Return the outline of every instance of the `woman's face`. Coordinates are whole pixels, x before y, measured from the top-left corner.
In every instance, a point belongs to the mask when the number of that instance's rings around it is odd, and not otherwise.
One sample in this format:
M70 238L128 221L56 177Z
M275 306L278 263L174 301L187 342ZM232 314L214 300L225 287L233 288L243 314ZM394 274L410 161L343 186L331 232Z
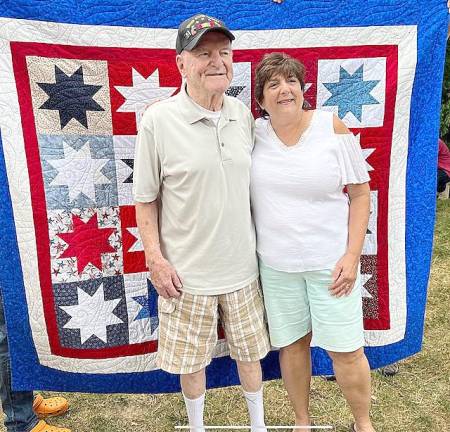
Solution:
M261 107L266 110L271 118L289 113L294 114L300 111L302 108L304 100L303 93L300 82L295 76L285 77L281 75L273 75L265 84L263 90L263 100L261 104Z

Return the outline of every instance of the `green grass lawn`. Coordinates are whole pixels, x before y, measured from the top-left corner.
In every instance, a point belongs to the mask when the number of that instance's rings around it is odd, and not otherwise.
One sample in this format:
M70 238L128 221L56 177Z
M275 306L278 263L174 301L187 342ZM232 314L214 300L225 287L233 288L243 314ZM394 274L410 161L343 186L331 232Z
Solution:
M449 336L450 274L450 200L438 201L438 210L435 234L435 242L431 273L423 350L420 354L401 362L400 373L389 379L373 372L373 402L372 415L378 432L441 432L450 431L450 340ZM69 427L75 432L133 432L174 431L174 425L186 424L187 420L181 396L177 394L161 395L113 395L67 394L72 407L66 415L52 420L53 424ZM350 413L336 384L314 377L311 395L311 410L316 424L334 424L337 431L347 431L351 420ZM205 424L248 424L245 402L238 387L207 391ZM293 423L292 411L281 381L277 380L266 383L265 390L266 418L268 425L284 425Z

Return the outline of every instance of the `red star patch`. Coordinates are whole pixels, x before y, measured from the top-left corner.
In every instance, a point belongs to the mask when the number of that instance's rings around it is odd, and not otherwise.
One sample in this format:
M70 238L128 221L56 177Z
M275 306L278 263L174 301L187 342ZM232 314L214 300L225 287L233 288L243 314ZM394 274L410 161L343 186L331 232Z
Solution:
M102 269L101 257L102 253L117 252L110 244L108 240L111 234L116 231L114 228L104 228L100 229L98 226L97 214L95 214L85 223L79 216L73 216L73 232L69 233L62 233L57 235L68 244L68 247L59 258L77 257L77 266L79 274L83 271L86 265L90 263L99 269Z

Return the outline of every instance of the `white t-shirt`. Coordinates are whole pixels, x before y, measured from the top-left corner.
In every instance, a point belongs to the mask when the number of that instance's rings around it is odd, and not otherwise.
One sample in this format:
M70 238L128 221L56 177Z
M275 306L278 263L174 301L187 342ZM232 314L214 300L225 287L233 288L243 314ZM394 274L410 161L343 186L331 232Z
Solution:
M268 119L259 118L256 122L256 132L255 145L252 157L251 184L251 196L252 208L257 234L257 252L266 265L280 271L295 272L331 269L345 252L348 239L349 200L343 190L346 184L361 184L370 180L362 152L353 134L335 135L333 124L333 113L325 111L315 110L310 125L296 145L287 147L275 134Z
M199 112L201 112L204 114L204 118L209 119L214 123L217 128L221 115L221 110L215 111L213 111L209 110L198 104L192 99L191 98L192 103L198 108Z

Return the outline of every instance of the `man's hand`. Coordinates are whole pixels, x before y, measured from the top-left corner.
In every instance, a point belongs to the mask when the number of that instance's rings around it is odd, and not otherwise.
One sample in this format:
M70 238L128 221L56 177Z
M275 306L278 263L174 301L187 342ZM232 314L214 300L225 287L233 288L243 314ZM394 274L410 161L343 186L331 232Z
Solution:
M332 295L337 297L346 296L350 294L354 286L357 274L359 259L359 257L355 255L350 253L346 253L337 263L333 271L332 276L333 282L329 289Z
M147 203L135 202L136 212L136 220L139 231L144 247L146 259L146 263L150 273L150 279L152 283L159 295L166 299L174 297L179 297L182 284L177 274L175 269L164 257L161 252L160 247L158 228L158 202L156 200Z
M447 6L449 10L449 14L450 12L450 0L448 0L447 5Z
M152 283L159 295L166 299L174 297L177 298L181 295L180 290L182 286L181 282L177 274L175 268L162 256L155 259L148 260L147 263L150 273L150 279Z

